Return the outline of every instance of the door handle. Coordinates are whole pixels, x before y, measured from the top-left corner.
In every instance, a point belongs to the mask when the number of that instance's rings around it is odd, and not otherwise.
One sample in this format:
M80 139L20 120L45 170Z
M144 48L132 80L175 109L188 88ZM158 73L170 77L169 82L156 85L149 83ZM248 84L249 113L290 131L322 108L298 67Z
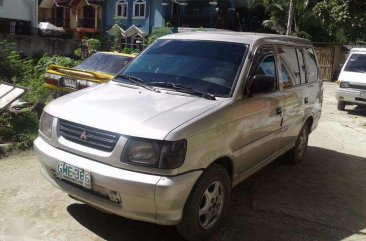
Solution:
M307 97L304 98L304 103L307 104L309 103L309 98Z
M277 107L276 109L276 113L277 115L281 115L282 113L282 107Z

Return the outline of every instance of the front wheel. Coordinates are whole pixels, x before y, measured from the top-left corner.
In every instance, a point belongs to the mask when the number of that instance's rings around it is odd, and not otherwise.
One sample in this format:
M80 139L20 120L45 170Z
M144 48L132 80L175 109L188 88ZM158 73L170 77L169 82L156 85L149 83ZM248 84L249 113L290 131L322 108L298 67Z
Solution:
M227 210L230 199L231 187L231 183L230 178L226 170L221 165L213 164L206 170L197 182L194 187L185 205L181 222L177 226L179 232L182 237L189 241L199 241L208 239L215 231L221 222L223 217Z
M343 101L339 100L337 104L337 109L341 111L344 111L345 109L346 104L345 101Z

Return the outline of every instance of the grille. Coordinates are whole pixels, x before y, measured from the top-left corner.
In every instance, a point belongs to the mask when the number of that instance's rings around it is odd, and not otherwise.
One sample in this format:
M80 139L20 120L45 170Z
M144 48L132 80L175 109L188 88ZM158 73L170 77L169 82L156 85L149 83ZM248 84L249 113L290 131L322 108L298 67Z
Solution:
M356 97L355 100L360 101L366 102L366 99L362 98L360 98Z
M99 150L110 152L113 150L120 136L115 133L102 130L86 126L63 120L60 120L60 132L61 136L70 141Z
M359 89L366 90L366 85L358 85L350 84L350 88L357 89Z

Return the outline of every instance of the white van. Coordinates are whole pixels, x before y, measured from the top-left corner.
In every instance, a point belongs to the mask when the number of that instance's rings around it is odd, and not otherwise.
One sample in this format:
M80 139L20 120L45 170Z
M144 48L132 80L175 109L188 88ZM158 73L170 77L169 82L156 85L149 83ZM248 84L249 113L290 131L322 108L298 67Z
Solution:
M355 104L362 105L366 105L366 48L355 48L352 49L348 58L340 73L339 78L339 87L336 91L336 97L338 101L338 105L337 106L338 110L345 110L345 106L348 104L354 105Z
M307 148L308 136L317 127L321 112L323 87L319 77L319 69L311 42L300 38L276 35L210 31L167 35L159 39L138 56L110 82L70 94L55 100L46 106L41 118L39 136L33 144L41 162L41 172L47 180L74 198L97 208L132 219L166 225L177 225L180 234L187 240L205 240L216 230L229 206L231 189L260 169L283 154L288 152L288 160L295 164L302 161Z

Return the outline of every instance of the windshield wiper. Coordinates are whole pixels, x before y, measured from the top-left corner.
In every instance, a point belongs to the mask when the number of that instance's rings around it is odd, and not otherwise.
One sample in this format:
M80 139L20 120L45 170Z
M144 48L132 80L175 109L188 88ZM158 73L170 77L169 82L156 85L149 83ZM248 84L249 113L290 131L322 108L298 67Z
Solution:
M172 82L149 82L151 83L147 83L147 85L163 87L176 90L176 91L194 95L205 98L211 100L216 100L216 99L215 95L208 93L198 91L194 90L191 88L183 86L183 85L171 83Z
M115 77L116 78L122 78L126 79L131 82L138 86L142 87L149 90L156 91L156 90L148 85L141 79L137 77L129 75L124 74L120 74Z

